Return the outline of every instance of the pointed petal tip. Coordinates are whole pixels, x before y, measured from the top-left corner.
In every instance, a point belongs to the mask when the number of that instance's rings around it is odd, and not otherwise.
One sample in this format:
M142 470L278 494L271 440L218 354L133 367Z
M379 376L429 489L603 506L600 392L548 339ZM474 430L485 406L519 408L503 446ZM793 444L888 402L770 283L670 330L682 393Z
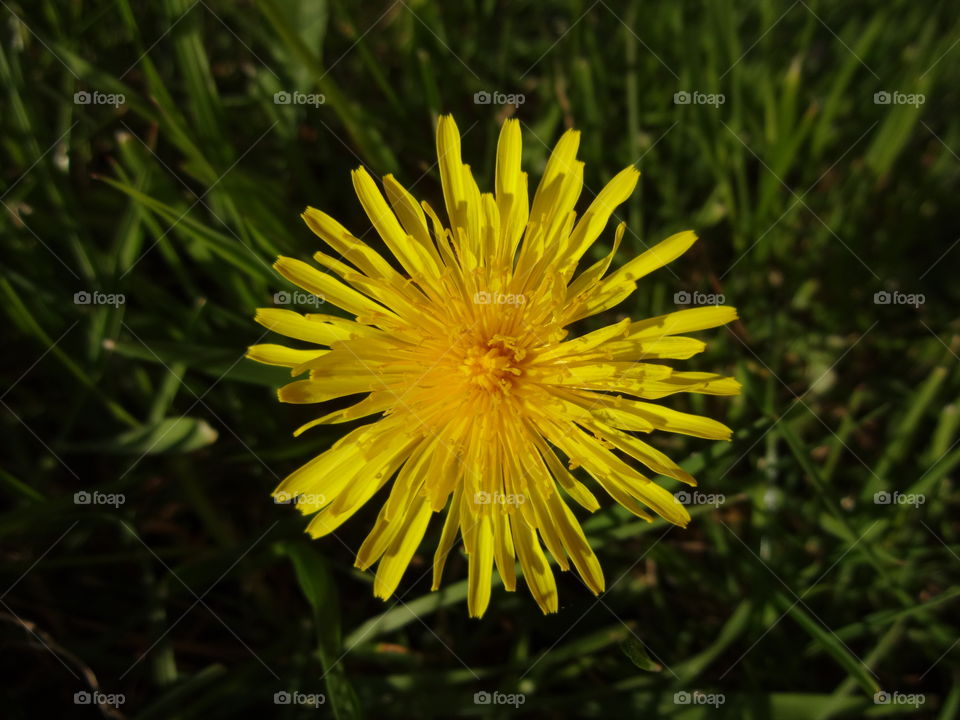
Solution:
M546 604L539 605L541 610L544 615L556 614L558 611L558 603L555 597L554 599Z
M439 133L446 129L456 130L457 126L454 118L451 113L444 113L439 116L437 126L437 131Z
M592 577L580 575L581 580L592 593L596 596L598 596L605 591L605 580L601 573L598 577Z

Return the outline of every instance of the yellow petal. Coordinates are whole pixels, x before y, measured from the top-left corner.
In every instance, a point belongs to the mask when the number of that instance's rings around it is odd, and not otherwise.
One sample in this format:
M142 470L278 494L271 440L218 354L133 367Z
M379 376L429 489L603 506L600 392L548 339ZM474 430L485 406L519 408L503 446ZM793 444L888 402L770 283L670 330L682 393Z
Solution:
M605 423L627 430L640 430L647 431L655 429L714 440L730 440L732 431L729 427L713 419L697 415L682 412L657 404L623 399L615 406L604 408L595 412Z
M345 340L361 334L368 335L378 332L374 329L348 320L318 314L304 315L290 310L273 308L260 308L256 310L255 321L270 330L291 338L323 345L328 345L336 341Z
M510 529L510 524L507 513L495 512L492 515L494 526L493 530L495 546L495 556L496 565L504 586L507 591L513 592L516 587L515 552Z
M385 600L392 596L400 581L424 535L432 513L425 497L419 497L412 503L403 519L397 521L399 525L396 537L390 547L380 560L374 582L374 595Z
M309 404L323 402L348 395L379 390L389 387L381 376L370 374L331 377L297 381L285 385L278 389L278 399L282 402L294 404Z
M634 281L668 264L686 252L698 239L695 233L691 231L683 231L669 237L626 263L612 275L611 279L622 277Z
M302 261L282 256L274 263L274 268L282 275L296 285L357 316L368 316L373 317L386 316L398 319L394 313L333 278Z
M294 431L294 437L298 437L307 430L318 425L348 422L368 415L387 410L396 404L396 394L388 392L374 392L355 405L335 411L304 424Z
M573 499L590 512L595 512L600 506L595 496L562 465L555 453L538 437L537 443L541 454L553 476Z
M615 209L632 195L640 175L639 171L634 166L629 166L618 173L598 194L575 227L569 241L569 248L562 259L567 273L571 273L582 256L603 231Z
M665 519L672 523L685 527L691 518L684 506L676 501L675 497L663 488L642 475L614 455L595 438L572 425L570 425L561 432L554 431L550 436L550 440L565 453L572 461L582 465L587 472L606 487L615 486L641 502Z
M438 269L424 247L416 242L402 227L374 181L365 168L361 166L352 173L354 189L365 211L379 235L410 276L419 279L438 276Z
M494 550L493 521L488 511L480 514L476 532L476 540L474 552L469 557L468 590L468 608L470 616L478 618L483 616L488 606L491 592L491 578Z
M356 428L342 438L329 449L316 457L286 477L274 491L274 496L294 497L303 494L322 495L331 503L339 493L366 464L374 463L377 458L392 457L403 452L410 440L400 432L402 425L394 419L387 419Z
M692 338L684 337L667 336L662 338L648 338L610 342L599 348L600 354L611 359L687 359L703 351L707 347L705 342Z
M567 304L578 303L583 292L594 290L600 280L608 270L613 258L619 250L626 227L626 222L621 222L616 229L613 245L610 253L583 272L570 284L567 290Z
M619 322L599 329L581 336L573 340L558 344L537 356L537 362L544 362L562 357L573 356L587 352L605 343L614 338L626 336L631 322L628 317Z
M741 390L741 385L735 378L727 377L712 373L687 372L683 373L674 373L669 377L656 380L644 381L638 391L631 393L645 399L657 399L680 392L688 392L699 394L722 395L726 396L739 394Z
M582 163L578 163L576 156L579 145L580 132L569 128L561 137L555 146L546 164L542 178L534 197L530 212L530 220L540 225L548 224L555 216L563 215L572 210L580 191L582 183Z
M555 492L548 499L551 513L555 519L564 547L587 586L596 594L600 594L605 588L603 573L599 561L589 544L579 523L569 508Z
M338 222L327 214L313 207L308 207L301 216L312 231L322 239L348 261L371 277L395 278L398 274L383 257L365 243L355 237Z
M325 354L330 351L317 349L296 349L274 344L259 344L248 347L246 358L265 364L288 367L294 367Z
M319 512L307 526L307 532L314 538L324 536L334 531L357 512L377 492L387 483L400 465L405 462L416 441L407 439L396 440L368 462L349 466L350 480L337 495L333 502ZM301 511L308 512L313 509L300 503L298 507Z
M521 171L522 141L519 121L515 119L507 119L502 126L497 149L495 188L500 220L501 261L505 264L512 261L514 253L526 226L528 216L527 175Z
M440 540L435 552L433 564L433 571L432 590L435 591L439 589L446 560L452 548L460 527L460 508L462 491L458 488L452 497L444 524Z
M536 601L544 614L558 612L558 598L555 578L543 552L534 530L525 523L517 513L510 516L511 529L524 577Z
M698 239L692 231L686 231L671 236L632 260L602 281L587 300L583 309L578 311L570 320L590 316L616 306L636 290L636 281L651 272L667 264L687 250Z
M457 125L451 115L441 115L437 127L437 141L438 163L440 171L443 193L451 228L467 228L467 211L468 199L464 184L464 174L462 169L460 137Z
M392 174L388 174L383 179L387 197L390 204L407 234L416 240L430 255L437 268L443 265L431 239L424 212L415 199Z
M677 311L669 314L632 323L627 339L655 338L702 330L721 326L737 319L737 312L734 307L726 306L707 306Z
M437 436L422 441L411 455L400 474L388 499L384 506L386 512L385 517L388 522L392 522L403 516L412 499L421 489L426 479L426 470L435 450L437 443Z
M545 496L548 494L555 495L557 491L552 487L547 488L542 492L536 481L528 483L527 495L536 520L536 528L543 540L544 544L559 566L564 571L569 570L569 566L563 546L561 538Z
M597 433L619 449L642 463L652 471L675 479L692 486L697 484L694 478L662 452L635 437L611 427L595 422L590 429L596 429Z

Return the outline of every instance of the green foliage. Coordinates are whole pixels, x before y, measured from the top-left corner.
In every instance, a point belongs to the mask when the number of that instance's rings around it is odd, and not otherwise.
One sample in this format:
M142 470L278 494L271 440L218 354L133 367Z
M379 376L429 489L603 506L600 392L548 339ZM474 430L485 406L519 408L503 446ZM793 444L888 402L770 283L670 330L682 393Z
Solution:
M960 185L960 17L951 3L788 3L492 2L221 1L9 0L0 9L0 218L3 337L0 602L4 718L96 716L97 707L73 705L75 692L123 693L119 712L130 718L337 717L699 717L764 718L957 717L960 698L957 610L960 555L956 469L960 459L957 190ZM688 530L639 521L608 502L583 525L604 566L608 591L598 600L568 573L559 574L560 613L543 617L523 585L510 595L495 578L491 607L483 621L467 619L465 565L459 547L449 561L442 590L429 592L429 564L441 526L435 519L395 598L385 604L372 597L372 577L351 567L380 497L333 536L310 542L299 514L268 496L281 477L330 445L339 429L290 434L317 411L275 402L286 372L242 359L246 345L274 341L251 318L289 286L270 268L278 252L307 259L320 244L297 216L308 203L332 213L357 235L374 242L346 173L362 163L376 175L394 173L418 197L442 207L433 133L438 112L453 112L464 136L464 155L483 188L491 188L499 123L513 108L473 101L482 92L522 95L525 168L536 182L553 143L568 125L583 129L584 202L629 162L642 169L641 188L618 214L630 224L618 263L679 229L695 228L702 239L688 255L643 281L638 294L603 320L669 313L677 291L724 295L742 321L702 336L711 346L687 367L736 374L745 387L741 399L669 399L671 406L724 419L736 431L732 443L655 436L722 503L694 506ZM522 705L475 704L476 692L523 694ZM325 699L318 708L274 702L283 693ZM724 96L714 104L674 102L680 92ZM276 103L275 93L313 95L315 104ZM593 250L598 258L610 249L612 226ZM114 104L74 101L84 91ZM82 490L103 502L75 503Z

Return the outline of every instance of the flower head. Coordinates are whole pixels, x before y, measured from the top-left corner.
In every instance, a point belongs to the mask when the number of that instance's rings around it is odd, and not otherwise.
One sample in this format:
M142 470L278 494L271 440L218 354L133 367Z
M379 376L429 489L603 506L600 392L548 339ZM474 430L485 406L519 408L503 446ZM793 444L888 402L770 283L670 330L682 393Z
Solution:
M684 527L690 516L673 494L635 469L634 460L655 473L693 485L696 481L671 459L635 435L660 430L711 439L729 439L731 430L719 422L649 402L679 392L731 395L740 391L735 379L702 372L677 372L662 360L684 360L702 351L706 344L683 334L718 326L737 318L731 306L698 307L644 320L625 319L577 337L568 337L570 324L614 307L632 293L638 280L681 255L697 240L693 232L679 232L608 274L626 227L618 225L610 253L576 273L582 259L607 226L612 213L632 194L640 173L631 165L615 176L577 220L574 208L582 188L583 164L576 159L580 133L568 130L554 148L532 201L528 203L527 176L521 169L521 132L516 119L504 123L497 148L495 193L481 193L461 155L459 132L451 116L443 116L437 130L439 165L448 226L426 202L419 204L391 174L382 179L386 197L363 167L352 172L353 185L364 209L397 264L391 262L323 212L308 207L302 218L339 257L319 252L313 258L333 274L296 259L279 257L274 268L296 285L345 310L356 319L261 308L255 319L267 328L312 346L301 350L272 344L251 346L248 356L261 362L290 367L297 380L278 390L283 403L320 403L354 394L366 397L298 428L296 435L315 425L370 418L284 480L274 493L299 497L298 509L313 516L306 529L315 538L333 532L386 485L390 487L374 527L357 553L356 565L363 570L378 562L373 592L384 600L394 593L434 514L447 510L433 564L433 588L438 589L445 560L460 537L468 558L469 614L480 617L488 607L494 564L507 590L516 589L516 562L542 611L557 611L557 589L544 547L563 571L573 566L593 593L605 589L601 567L568 503L573 501L592 513L600 506L592 490L570 472L580 466L596 485L633 514L652 521L651 512Z

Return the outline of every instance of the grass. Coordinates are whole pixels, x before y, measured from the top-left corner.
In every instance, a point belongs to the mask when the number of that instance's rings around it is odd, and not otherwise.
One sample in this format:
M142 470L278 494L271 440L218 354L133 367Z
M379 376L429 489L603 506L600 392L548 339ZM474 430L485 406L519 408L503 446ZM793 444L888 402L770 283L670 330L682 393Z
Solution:
M3 709L6 717L118 715L134 718L467 716L733 718L957 717L960 698L957 608L960 542L956 475L960 454L956 197L960 172L960 17L950 3L642 3L636 2L463 3L168 0L143 6L125 0L5 2L0 48L3 260L0 277L4 333L0 536L2 540ZM702 239L691 253L647 279L622 311L637 317L671 311L676 291L723 294L742 322L709 335L710 348L695 367L732 371L745 386L741 399L672 402L722 418L737 431L732 444L657 438L723 504L696 506L688 531L638 521L608 504L584 522L610 588L598 601L568 573L559 577L561 612L543 617L523 588L510 595L496 584L491 609L481 623L465 617L465 562L453 557L444 590L431 594L425 574L440 525L433 527L393 601L372 598L372 576L352 569L353 555L376 515L369 507L332 538L309 542L301 517L268 497L279 478L331 444L336 433L316 430L294 441L289 432L315 413L274 402L284 375L240 359L262 335L250 316L288 286L269 267L278 252L306 258L318 243L296 215L309 203L329 211L359 235L370 228L346 179L361 162L377 175L393 173L436 207L441 196L432 138L438 113L454 112L480 187L490 188L498 124L513 108L473 102L481 91L521 95L525 169L538 179L551 145L568 125L583 129L586 199L630 161L643 170L640 189L620 213L630 226L618 262L678 230L696 228ZM279 690L325 696L320 710L273 704ZM73 705L75 692L122 694L120 709ZM478 691L524 694L519 708L474 704ZM275 92L324 95L316 106L275 104ZM923 104L876 104L877 92L923 94ZM681 91L723 95L723 104L675 104ZM120 106L75 103L82 91L124 97ZM882 291L924 296L919 306L874 301ZM112 304L75 304L78 292L125 296ZM112 494L114 505L76 504L74 492Z

